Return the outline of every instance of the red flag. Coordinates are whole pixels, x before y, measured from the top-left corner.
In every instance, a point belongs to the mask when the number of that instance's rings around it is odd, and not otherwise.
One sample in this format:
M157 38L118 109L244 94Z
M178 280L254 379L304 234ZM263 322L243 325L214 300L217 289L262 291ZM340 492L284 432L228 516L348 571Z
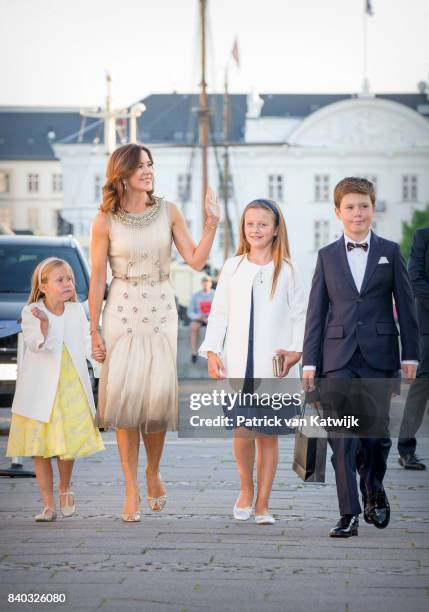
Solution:
M238 42L238 38L236 37L234 41L233 48L232 46L231 54L236 63L236 64L238 68L240 64L239 59L239 53Z

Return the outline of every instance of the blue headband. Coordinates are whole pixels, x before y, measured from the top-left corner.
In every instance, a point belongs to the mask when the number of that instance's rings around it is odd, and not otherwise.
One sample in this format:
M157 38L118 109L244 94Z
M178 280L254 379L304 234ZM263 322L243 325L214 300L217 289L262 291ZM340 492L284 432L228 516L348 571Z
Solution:
M275 217L275 226L279 226L279 215L278 211L274 205L268 200L264 199L257 199L248 204L246 208L253 204L261 204L266 207L270 209L273 213Z

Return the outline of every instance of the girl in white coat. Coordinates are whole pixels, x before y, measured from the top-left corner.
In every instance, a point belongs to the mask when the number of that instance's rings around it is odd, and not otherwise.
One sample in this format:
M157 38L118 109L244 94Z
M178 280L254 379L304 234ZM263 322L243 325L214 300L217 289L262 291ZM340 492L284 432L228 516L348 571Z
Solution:
M283 362L279 377L299 376L297 365L301 357L305 320L305 300L301 281L298 272L291 262L286 226L281 210L274 201L259 198L245 207L240 224L240 241L236 256L226 260L220 275L209 317L205 339L198 353L208 359L208 373L211 378L245 379L243 391L252 390L253 378L273 378L273 358L275 354L280 355ZM274 517L268 513L269 499L278 461L278 437L276 430L262 427L238 427L235 420L233 446L242 489L232 512L237 520L247 520L251 516L254 497L253 469L257 450L257 494L255 504L255 519L258 524L274 524ZM234 406L230 414L233 418L243 407Z
M56 456L60 480L59 485L60 509L64 517L73 516L76 506L70 485L74 459L105 449L99 432L94 425L95 406L86 361L90 354L89 326L82 306L77 300L73 271L68 263L53 256L39 263L33 274L31 293L27 304L22 311L22 329L25 348L22 364L19 370L12 408L12 418L6 455L10 457L19 456L34 456L36 477L44 506L43 512L34 518L39 522L49 522L56 519L51 458ZM104 357L100 351L93 357L102 362Z

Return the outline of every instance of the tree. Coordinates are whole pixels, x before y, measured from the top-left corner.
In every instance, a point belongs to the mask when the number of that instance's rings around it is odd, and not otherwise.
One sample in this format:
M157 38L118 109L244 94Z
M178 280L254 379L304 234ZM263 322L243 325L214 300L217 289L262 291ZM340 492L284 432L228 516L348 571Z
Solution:
M402 224L403 231L402 236L401 245L400 243L401 252L406 261L408 260L414 234L417 229L429 226L429 205L427 205L425 209L421 211L414 209L410 223L404 222Z

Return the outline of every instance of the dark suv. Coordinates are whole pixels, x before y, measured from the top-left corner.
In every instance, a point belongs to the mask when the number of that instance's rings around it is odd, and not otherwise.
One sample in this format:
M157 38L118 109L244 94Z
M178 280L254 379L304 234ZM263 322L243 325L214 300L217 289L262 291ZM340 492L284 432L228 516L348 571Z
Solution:
M12 236L0 236L0 406L10 406L14 394L16 375L17 351L17 340L20 329L21 310L27 302L30 291L31 280L34 269L39 262L48 257L53 256L66 260L71 266L74 272L78 299L83 305L88 315L88 307L87 300L89 285L89 268L84 254L78 242L73 237L43 237L10 235ZM96 391L96 382L92 368L88 363L93 390Z

